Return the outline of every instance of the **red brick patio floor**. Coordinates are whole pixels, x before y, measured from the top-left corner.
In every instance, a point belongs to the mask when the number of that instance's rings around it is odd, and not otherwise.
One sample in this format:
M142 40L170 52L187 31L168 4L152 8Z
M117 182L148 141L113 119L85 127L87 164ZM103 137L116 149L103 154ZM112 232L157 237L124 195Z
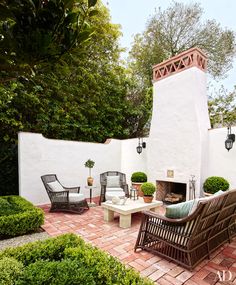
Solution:
M115 215L114 222L105 222L103 219L103 210L99 206L91 208L81 215L64 213L49 213L49 205L45 205L41 207L45 212L45 222L43 226L44 230L51 236L55 236L66 233L74 233L79 235L86 241L116 257L122 262L140 272L142 276L148 277L157 284L162 285L179 285L183 284L188 285L209 285L236 284L236 239L230 244L225 245L212 254L211 260L206 260L199 265L191 272L173 263L145 251L134 252L134 248L140 224L141 217L141 213L132 214L132 224L131 228L123 229L119 227L119 217ZM217 271L223 278L223 271L225 274L226 280L231 279L228 281L220 281ZM232 279L231 277L229 271L232 273Z

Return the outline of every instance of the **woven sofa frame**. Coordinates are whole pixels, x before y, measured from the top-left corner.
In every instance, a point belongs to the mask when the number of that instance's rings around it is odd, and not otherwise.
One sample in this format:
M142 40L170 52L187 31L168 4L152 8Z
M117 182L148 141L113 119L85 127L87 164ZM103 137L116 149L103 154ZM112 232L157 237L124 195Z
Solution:
M48 195L51 202L51 205L50 212L64 211L73 212L79 214L83 213L84 211L89 209L88 203L87 203L86 199L81 200L83 201L73 202L69 201L69 193L79 193L80 191L80 187L66 187L62 185L55 174L49 174L41 176L42 181L44 185ZM61 185L63 187L64 191L60 191L56 192L51 190L48 184L48 183L58 181Z
M230 243L232 239L236 234L236 227L235 223L236 215L236 189L234 190L228 191L221 195L199 203L195 211L187 217L180 219L170 219L155 213L147 212L148 211L143 212L143 216L135 247L135 251L139 249L145 250L158 255L176 263L192 271L194 267L206 258L210 258L211 253L226 242Z

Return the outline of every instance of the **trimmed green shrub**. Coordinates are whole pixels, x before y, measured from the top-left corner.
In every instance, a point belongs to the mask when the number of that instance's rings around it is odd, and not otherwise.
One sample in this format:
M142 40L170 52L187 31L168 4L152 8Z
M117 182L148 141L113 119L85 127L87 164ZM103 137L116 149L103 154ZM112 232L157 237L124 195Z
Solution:
M109 285L118 284L142 284L149 285L154 283L147 280L141 278L139 274L132 269L128 269L125 265L121 263L115 258L107 254L99 249L88 244L83 244L85 245L80 247L74 248L69 248L65 250L65 256L69 259L76 260L80 266L86 268L94 278L96 282L96 285L101 285L105 284Z
M143 278L136 272L132 269L128 268L113 257L95 247L85 243L81 238L73 234L67 234L55 238L51 238L47 240L30 243L20 247L8 249L0 253L0 260L14 256L17 261L21 262L24 266L21 276L15 279L15 285L43 285L47 284L56 285L65 285L69 284L74 285L80 284L87 285L111 285L115 284L124 285L152 285L153 282Z
M144 196L151 196L155 193L156 189L155 185L153 183L145 182L147 183L143 183L141 187L142 193L143 191Z
M131 177L131 181L134 182L140 183L145 182L147 182L147 175L143 172L134 172Z
M38 228L43 224L44 220L44 211L36 207L31 203L23 198L18 196L2 196L0 199L0 236L12 236L21 235L26 233L30 231L36 230Z
M205 181L203 187L205 192L213 194L219 191L220 190L225 191L229 189L229 182L225 179L223 177L213 176L212 177L208 177Z
M61 260L64 256L64 250L67 248L71 248L83 245L84 241L80 238L73 234L65 234L53 239L51 238L46 240L33 242L14 248L8 248L1 252L0 253L0 259L4 257L13 257L24 264L26 266L39 260Z
M94 278L85 267L80 267L76 261L68 260L63 260L61 261L38 261L26 267L21 277L14 283L17 285L44 285L48 284L53 285L65 285L72 284L76 285L80 284L87 285L95 285L97 284Z
M22 273L23 268L23 264L15 259L13 258L5 257L0 260L0 285L13 285L15 280L19 278L19 277Z

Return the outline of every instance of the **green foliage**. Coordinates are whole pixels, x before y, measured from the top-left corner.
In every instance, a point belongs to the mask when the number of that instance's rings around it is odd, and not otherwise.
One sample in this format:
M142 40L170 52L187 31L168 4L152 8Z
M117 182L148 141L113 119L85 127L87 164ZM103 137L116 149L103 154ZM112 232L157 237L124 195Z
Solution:
M145 31L141 34L136 35L132 49L130 53L131 65L140 79L143 78L144 84L151 86L152 72L152 66L161 62L183 51L193 47L198 47L207 53L209 59L208 64L208 71L215 77L224 76L226 72L232 67L232 59L234 55L235 35L233 31L229 29L223 28L214 20L202 21L203 10L198 3L194 3L186 4L177 2L173 2L167 9L163 11L159 8L154 15L149 18Z
M227 90L225 90L223 86L222 86L215 96L209 100L208 104L209 108L209 112L211 124L212 128L221 126L220 127L224 126L235 125L236 123L236 86L232 92L227 92Z
M17 145L16 143L6 142L1 142L1 138L0 141L0 196L5 195L10 195L10 194L14 195L18 194L18 152ZM1 135L6 135L7 137L7 133L2 134L1 129L0 131ZM1 119L0 121L0 126L1 124Z
M94 278L88 271L85 267L80 267L76 261L66 260L60 261L38 261L34 263L29 265L23 272L21 278L14 284L21 285L36 285L34 284L42 285L47 284L56 285L79 284L92 285L96 285Z
M127 268L113 257L90 245L85 243L81 238L73 234L66 234L59 237L27 244L20 247L7 249L0 253L0 261L6 258L10 258L13 256L24 265L24 268L21 276L15 278L15 284L22 285L46 284L59 285L68 284L109 285L117 284L124 285L150 285L154 283L140 277L138 273L131 269Z
M93 168L95 163L95 162L90 159L88 159L85 163L85 167L89 168Z
M30 231L36 230L38 228L43 224L44 220L44 215L43 211L21 197L17 196L5 196L0 198L0 236L12 236L21 235L26 233Z
M70 259L76 260L81 267L87 268L88 272L93 276L96 281L96 285L108 284L106 285L118 284L122 284L126 285L131 284L152 284L152 282L149 282L140 278L139 274L135 272L131 269L127 269L123 264L119 262L113 257L90 245L86 244L83 246L72 249L68 248L65 252L65 256Z
M84 241L80 238L73 234L66 234L58 237L54 239L49 239L41 241L38 241L26 244L25 245L13 248L8 248L1 252L0 253L0 259L7 257L13 257L24 264L25 267L39 260L56 260L54 261L60 260L64 258L64 252L66 248L71 248L84 245Z
M141 189L145 197L146 196L151 196L155 193L156 189L155 185L152 183L146 182L141 185Z
M205 181L203 185L204 190L205 192L213 194L219 191L220 190L225 191L229 189L229 185L230 186L228 181L222 177L212 176L213 177L208 177Z
M80 14L81 3L87 3L87 1L64 0L46 1L44 5L40 2L39 9L35 12L34 4L36 0L22 0L16 1L4 0L4 3L11 3L0 8L0 16L7 11L15 10L8 16L0 20L0 27L2 22L8 21L15 13L19 13L19 20L28 13L33 15L25 19L26 24L22 29L29 32L18 33L19 37L13 39L9 36L6 40L9 44L0 42L0 49L4 50L27 41L27 45L23 49L17 48L17 53L1 53L0 64L2 72L2 80L0 86L0 142L1 146L0 155L0 191L1 195L18 194L17 152L17 135L18 131L42 133L47 138L96 142L103 142L108 138L124 139L140 136L145 132L147 123L151 113L152 97L151 88L144 90L137 88L138 80L132 78L131 71L125 68L120 56L119 38L121 34L119 25L112 24L108 10L99 0L94 9L95 0L84 6L88 14L81 31L76 39L72 36L69 40L78 42L70 49L68 44L62 44L66 37L71 34L65 31L71 30L73 34L76 30L74 19ZM48 26L42 24L43 18L38 19L40 12L46 13L45 19L50 20ZM48 42L41 39L49 36L54 35L53 41L48 47ZM85 38L81 42L80 37L85 29L91 30L88 39L86 34L82 34ZM53 29L56 19L62 19L56 32ZM35 42L33 38L37 33L42 34ZM35 32L38 23L43 27ZM27 23L32 19L32 27ZM55 13L51 20L50 17L51 13ZM78 2L78 6L74 6L75 2ZM14 20L11 25L16 26ZM14 28L9 25L8 30ZM62 37L57 37L60 32ZM68 22L64 20L68 17ZM32 45L32 50L28 51Z
M13 71L19 71L12 74L16 75L23 74L31 71L32 75L36 69L41 68L51 62L55 62L64 54L70 52L74 48L78 47L82 48L89 39L93 31L87 21L96 13L91 13L97 1L98 0L89 0L87 4L82 0L72 0L68 1L64 0L49 1L25 0L12 1L8 0L3 0L0 6L1 17L0 20L0 34L1 38L0 45L0 58L1 70L9 72L9 65L11 65Z
M134 182L140 183L145 182L147 182L147 175L143 172L134 172L131 177L131 181Z
M3 216L7 216L16 214L22 212L23 210L16 202L15 204L13 200L12 202L12 196L7 196L5 197L0 197L0 217Z
M21 276L23 268L23 264L15 259L10 257L5 257L0 260L0 285L14 285L16 280Z

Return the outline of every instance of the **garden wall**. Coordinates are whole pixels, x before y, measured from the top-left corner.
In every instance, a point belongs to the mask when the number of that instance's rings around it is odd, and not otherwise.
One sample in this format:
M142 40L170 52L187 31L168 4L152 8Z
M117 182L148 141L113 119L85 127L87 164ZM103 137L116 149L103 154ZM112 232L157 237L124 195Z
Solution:
M84 163L89 159L95 160L95 165L92 171L92 175L95 179L94 184L98 186L93 193L93 197L100 195L100 183L99 177L100 173L112 170L126 172L128 185L130 182L130 177L133 171L140 170L145 170L145 151L141 155L137 155L136 148L138 141L137 139L123 140L124 141L112 139L103 144L97 143L82 142L50 139L47 139L40 134L20 132L19 137L19 194L23 197L35 204L44 204L49 202L49 200L40 177L45 174L57 174L58 178L63 185L68 186L81 186L81 193L84 193L85 197L89 197L89 190L84 188L87 183L88 169L84 167Z
M46 192L40 178L41 175L55 173L65 186L81 186L81 193L84 193L86 197L89 197L89 190L85 190L86 181L88 174L88 169L84 167L85 161L90 158L95 161L95 165L92 171L92 175L95 179L94 183L98 186L93 193L93 197L100 195L100 186L99 177L100 173L111 170L121 171L125 173L127 177L127 181L130 187L130 178L132 173L136 171L143 171L147 173L149 177L156 177L158 170L147 163L151 161L149 156L153 153L155 146L149 138L145 139L147 146L139 156L136 151L136 147L139 139L119 140L112 139L103 144L83 142L48 139L39 134L21 132L19 135L19 191L20 195L35 204L44 204L49 202ZM209 130L208 135L209 148L205 153L207 159L207 163L203 176L203 181L210 176L222 176L229 181L231 189L236 188L236 142L229 152L224 148L224 143L227 133L227 128L220 128L218 129ZM232 133L236 133L236 127L232 127ZM158 159L158 152L155 157ZM154 149L150 153L150 148Z

